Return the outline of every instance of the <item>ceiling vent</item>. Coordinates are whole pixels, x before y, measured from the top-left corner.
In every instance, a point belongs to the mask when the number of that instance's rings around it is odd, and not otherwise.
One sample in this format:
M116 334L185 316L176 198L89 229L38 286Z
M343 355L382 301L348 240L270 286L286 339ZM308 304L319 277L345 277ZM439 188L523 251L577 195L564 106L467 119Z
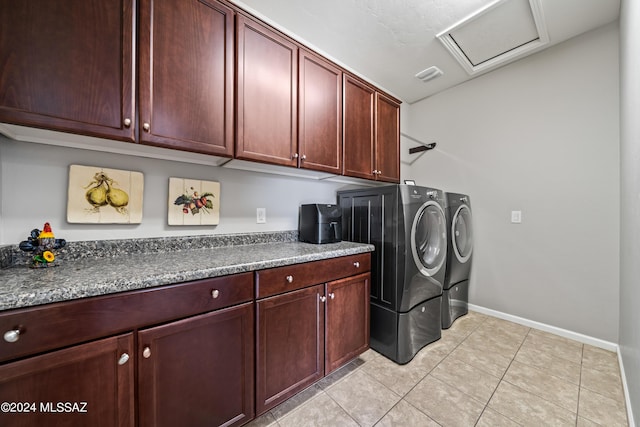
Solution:
M540 0L498 0L461 21L436 36L470 75L489 70L520 58L537 50L548 43L549 39L545 24Z
M425 83L433 79L442 75L443 73L441 69L440 69L436 66L433 66L421 71L414 76Z

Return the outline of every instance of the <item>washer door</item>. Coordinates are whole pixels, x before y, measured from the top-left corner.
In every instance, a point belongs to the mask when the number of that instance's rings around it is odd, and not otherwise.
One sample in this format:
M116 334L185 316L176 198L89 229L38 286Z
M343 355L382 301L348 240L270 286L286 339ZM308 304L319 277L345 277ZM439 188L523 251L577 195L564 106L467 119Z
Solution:
M452 220L452 227L451 232L453 249L457 259L461 263L467 262L471 255L473 246L473 241L471 217L471 212L468 206L463 204L456 211Z
M432 276L438 272L445 262L447 242L446 241L446 221L444 211L436 201L428 201L421 206L414 219L411 231L411 248L414 261L421 273L427 276Z

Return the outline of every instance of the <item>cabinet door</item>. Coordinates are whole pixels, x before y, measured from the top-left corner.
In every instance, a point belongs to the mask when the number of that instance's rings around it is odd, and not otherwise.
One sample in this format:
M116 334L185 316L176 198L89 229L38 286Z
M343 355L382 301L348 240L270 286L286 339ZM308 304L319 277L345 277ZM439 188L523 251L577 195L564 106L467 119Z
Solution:
M253 302L213 312L141 331L138 335L139 419L141 426L227 426L243 424L253 418L254 390Z
M234 11L215 0L202 1L194 0L141 0L140 5L140 139L142 143L197 152L227 156L233 155L233 91L234 67L233 63Z
M325 60L301 48L299 58L299 142L300 166L304 168L338 174L342 173L342 74L341 70Z
M132 4L134 0L102 1L0 0L0 115L0 122L5 122L95 136L131 141L134 137L132 122L134 118L133 51L134 43L133 30L135 22Z
M256 388L256 414L258 415L275 406L324 376L324 304L321 300L324 294L324 285L319 285L257 301L257 313Z
M81 427L88 426L134 426L134 383L133 334L117 336L25 359L0 366L0 402L14 402L0 413L0 423L3 427L60 425Z
M369 313L370 273L360 275L327 283L326 320L326 341L325 374L330 373L369 348L369 338L370 334L369 323Z
M293 42L268 28L238 13L237 20L237 135L236 158L254 160L280 165L297 166L297 58L298 48Z
M400 166L399 162L400 156L400 142L399 138L400 134L400 105L392 99L380 93L376 93L376 157L377 180L398 183L400 180Z
M374 113L375 89L344 73L344 110L343 117L344 175L368 179L375 179L374 146L375 137L374 132Z

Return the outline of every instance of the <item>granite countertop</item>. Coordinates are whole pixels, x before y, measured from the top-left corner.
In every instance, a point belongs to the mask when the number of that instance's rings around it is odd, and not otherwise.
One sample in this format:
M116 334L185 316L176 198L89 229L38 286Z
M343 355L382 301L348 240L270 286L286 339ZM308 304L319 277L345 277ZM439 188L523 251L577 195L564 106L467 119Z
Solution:
M286 241L234 244L195 249L186 248L168 251L122 253L110 257L63 259L59 266L43 269L34 269L21 265L0 269L0 310L19 308L157 286L220 276L292 264L370 252L375 248L371 245L349 242L344 242L318 245L292 241Z

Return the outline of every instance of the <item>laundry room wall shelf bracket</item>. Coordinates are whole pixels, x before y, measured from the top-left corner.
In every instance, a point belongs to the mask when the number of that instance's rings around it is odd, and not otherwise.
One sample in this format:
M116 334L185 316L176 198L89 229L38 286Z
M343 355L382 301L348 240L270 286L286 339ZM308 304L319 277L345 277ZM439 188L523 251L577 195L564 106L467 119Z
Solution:
M435 148L437 144L436 142L426 143L415 138L405 133L401 132L401 136L404 140L401 139L401 162L407 164L411 165L427 151L431 150ZM408 146L409 143L406 141L411 141L411 143L415 143L420 144L417 146Z
M423 145L415 147L409 149L409 154L415 154L421 152L430 150L434 148L435 148L436 144L435 142L427 145Z

